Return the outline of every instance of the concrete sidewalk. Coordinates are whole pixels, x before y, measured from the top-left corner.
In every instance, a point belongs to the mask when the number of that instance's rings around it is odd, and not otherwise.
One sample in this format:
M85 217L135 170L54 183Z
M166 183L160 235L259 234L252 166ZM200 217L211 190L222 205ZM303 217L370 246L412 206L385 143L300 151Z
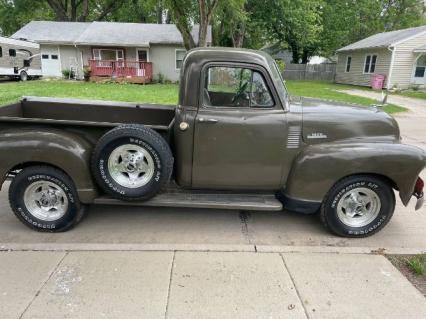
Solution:
M64 318L142 318L147 319L171 318L175 319L230 318L360 318L400 318L421 319L426 312L426 299L383 256L352 254L248 253L198 252L0 252L0 317L4 319L27 318L35 319Z

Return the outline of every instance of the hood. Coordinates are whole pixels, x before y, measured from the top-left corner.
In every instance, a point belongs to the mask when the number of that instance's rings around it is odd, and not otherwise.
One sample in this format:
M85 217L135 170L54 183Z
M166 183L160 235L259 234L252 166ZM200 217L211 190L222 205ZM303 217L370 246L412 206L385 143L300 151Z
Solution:
M367 139L372 142L377 141L399 141L400 137L399 128L397 123L393 117L378 108L357 106L336 102L303 98L301 102L303 111L303 127L302 131L304 143L313 144L340 140L363 139Z

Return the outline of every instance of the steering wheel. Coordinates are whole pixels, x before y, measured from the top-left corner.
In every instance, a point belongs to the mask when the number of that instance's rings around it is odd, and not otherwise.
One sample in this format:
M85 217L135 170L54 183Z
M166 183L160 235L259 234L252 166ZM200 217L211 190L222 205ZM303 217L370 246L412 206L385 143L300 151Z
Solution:
M248 84L248 82L245 82L238 90L232 99L232 103L234 104L237 100L244 96L246 88L247 88Z

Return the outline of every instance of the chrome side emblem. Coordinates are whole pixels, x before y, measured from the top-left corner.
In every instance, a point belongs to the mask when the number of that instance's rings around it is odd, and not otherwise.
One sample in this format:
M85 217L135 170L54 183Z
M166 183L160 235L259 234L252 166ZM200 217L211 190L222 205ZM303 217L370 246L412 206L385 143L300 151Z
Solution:
M313 133L312 133L308 135L307 136L308 139L326 139L327 137L327 135L323 133L317 132Z

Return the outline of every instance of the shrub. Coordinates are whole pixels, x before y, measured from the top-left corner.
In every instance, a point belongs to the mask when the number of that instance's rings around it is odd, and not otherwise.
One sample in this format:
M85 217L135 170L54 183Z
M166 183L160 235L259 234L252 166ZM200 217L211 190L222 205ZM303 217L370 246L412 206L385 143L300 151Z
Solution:
M63 77L66 79L73 78L74 78L74 73L69 69L66 69L62 70Z
M279 69L281 73L284 72L285 68L285 62L283 60L277 59L276 62Z

